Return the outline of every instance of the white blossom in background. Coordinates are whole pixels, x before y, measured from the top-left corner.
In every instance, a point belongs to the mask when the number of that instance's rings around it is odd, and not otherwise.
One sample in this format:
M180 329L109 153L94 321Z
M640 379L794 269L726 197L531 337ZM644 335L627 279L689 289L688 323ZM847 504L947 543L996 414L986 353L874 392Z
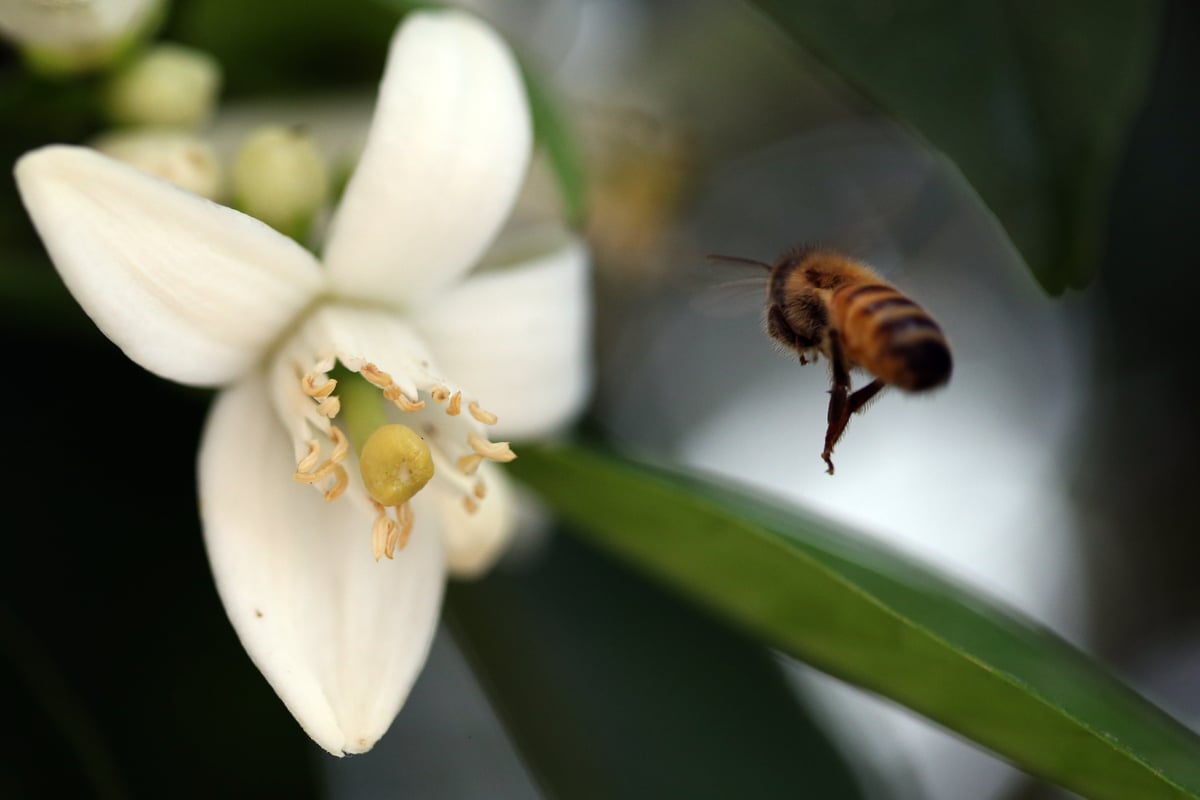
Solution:
M31 58L65 70L84 69L105 65L119 54L123 46L148 30L157 21L163 0L1 0L0 5L0 35L22 47Z
M223 186L223 177L220 160L214 149L206 139L190 132L156 128L111 131L92 141L91 146L104 154L169 181L186 190L212 200L219 199Z
M501 40L479 20L458 11L410 15L393 40L366 148L330 224L322 260L258 220L221 206L88 149L54 145L25 155L15 169L21 195L63 280L101 330L138 364L163 377L190 385L223 387L209 415L198 458L199 490L205 539L220 597L247 652L309 735L333 755L366 751L382 736L401 707L425 659L435 630L447 569L470 574L492 563L512 530L512 489L497 465L514 454L498 437L533 438L564 426L581 406L589 386L587 250L562 231L525 257L468 277L503 225L528 167L532 138L528 106L517 65ZM342 423L354 431L356 408L329 375L337 367L357 373L370 401L422 436L435 469L431 482L392 508L367 494Z

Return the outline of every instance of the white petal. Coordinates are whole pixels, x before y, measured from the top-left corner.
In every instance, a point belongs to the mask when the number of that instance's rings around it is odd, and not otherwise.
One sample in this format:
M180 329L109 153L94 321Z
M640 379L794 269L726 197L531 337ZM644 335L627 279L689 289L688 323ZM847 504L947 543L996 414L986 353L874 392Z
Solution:
M206 544L222 602L247 652L308 734L332 754L366 751L383 735L401 707L426 658L436 625L445 578L444 559L436 509L419 495L413 501L417 524L407 545L393 560L373 561L370 551L371 514L349 495L327 504L318 494L291 479L294 464L288 439L272 414L263 382L256 375L219 395L206 427L199 463L200 496Z
M561 244L547 255L476 275L420 310L414 321L430 346L441 369L471 387L483 406L500 418L494 430L498 437L521 439L543 435L565 424L581 409L590 387L590 291L587 250L580 241L573 239Z
M478 476L486 490L485 496L478 504L474 512L469 512L463 502L463 497L449 485L434 480L425 491L431 494L441 515L443 533L447 549L447 562L451 573L457 577L468 578L478 576L487 570L503 552L513 533L517 522L517 511L512 486L502 467L489 463L480 465Z
M460 11L411 14L393 40L367 145L333 220L324 258L339 293L375 302L401 304L446 285L474 265L508 215L528 166L532 143L530 114L518 67L504 43L484 23Z
M324 284L316 259L300 246L257 220L184 191L160 179L83 147L51 146L27 154L17 163L16 178L23 200L52 259L68 288L99 328L133 360L158 375L186 384L219 385L246 371Z

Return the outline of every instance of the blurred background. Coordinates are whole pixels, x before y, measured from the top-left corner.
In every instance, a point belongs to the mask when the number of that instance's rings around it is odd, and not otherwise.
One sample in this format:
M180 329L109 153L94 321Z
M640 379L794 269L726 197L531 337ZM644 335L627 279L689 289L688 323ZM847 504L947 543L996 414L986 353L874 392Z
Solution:
M1195 354L1199 338L1188 306L1196 275L1200 11L1188 1L1167 2L1155 30L1146 89L1117 168L1097 276L1089 288L1049 297L955 165L887 115L753 4L712 0L479 0L466 4L506 33L534 80L553 96L586 173L584 231L594 251L597 388L583 427L625 449L750 484L893 544L1036 620L1090 653L1181 720L1200 728L1200 634L1190 493L1198 476ZM28 368L12 423L6 556L0 559L0 664L4 709L17 741L0 760L0 796L538 797L797 796L887 798L1052 798L1063 794L905 711L768 651L555 525L528 537L487 579L451 585L443 629L406 709L372 753L335 761L306 738L241 649L212 587L195 512L194 455L209 396L147 375L101 336L60 286L7 180L0 188L0 329L12 364ZM263 2L242 10L209 0L177 0L167 5L156 37L205 49L222 64L221 105L202 133L225 161L256 123L303 125L335 163L353 163L400 4ZM829 376L774 349L762 330L762 287L720 287L747 276L706 263L713 251L769 261L797 243L827 244L869 262L926 308L944 327L956 359L952 384L926 397L887 392L848 428L828 477L820 460ZM50 141L89 142L106 127L93 107L100 79L52 80L31 75L14 47L0 46L0 161ZM550 163L535 164L516 222L563 213ZM864 26L887 24L891 2L853 2Z

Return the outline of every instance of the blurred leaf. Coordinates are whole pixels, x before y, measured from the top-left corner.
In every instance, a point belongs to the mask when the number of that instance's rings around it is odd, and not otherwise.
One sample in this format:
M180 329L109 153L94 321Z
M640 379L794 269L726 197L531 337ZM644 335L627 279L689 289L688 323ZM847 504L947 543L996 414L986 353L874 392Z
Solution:
M1133 117L1140 107L1158 43L1162 6L1157 0L1115 0L1111 2L1008 0L968 3L949 0L796 3L785 0L753 0L802 45L949 156L1002 223L1041 284L1051 293L1087 285L1097 268L1107 221L1110 189Z
M1116 800L1200 797L1200 739L1053 634L875 544L854 537L823 520L715 482L638 463L582 445L550 449L524 448L513 467L560 515L592 539L777 648L831 674L891 698L988 747L1029 772L1090 797Z
M795 796L802 785L806 796L851 799L862 796L844 761L805 714L779 668L766 649L685 604L578 540L558 535L534 568L517 572L493 571L484 581L452 583L447 602L450 624L530 767L549 796L566 798L765 797Z
M586 212L586 175L582 156L578 148L575 137L552 89L533 71L526 67L523 71L526 89L529 97L535 134L539 143L545 151L562 195L567 223L577 226L583 222Z

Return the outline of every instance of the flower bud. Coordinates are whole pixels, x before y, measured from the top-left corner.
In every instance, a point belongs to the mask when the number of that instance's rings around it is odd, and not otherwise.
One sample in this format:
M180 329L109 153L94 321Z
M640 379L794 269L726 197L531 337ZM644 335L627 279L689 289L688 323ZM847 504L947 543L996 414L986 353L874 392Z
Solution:
M107 110L114 123L131 125L194 127L206 121L212 112L221 82L220 66L216 60L204 52L174 44L161 44L149 50L113 78L108 88Z
M168 180L184 189L213 200L218 199L221 191L221 166L213 147L202 138L185 132L163 129L141 129L110 133L94 141L93 147L103 153L144 171Z
M325 160L308 135L297 129L269 125L252 133L240 148L232 170L233 201L237 208L271 225L280 231L299 240L304 237L316 215L326 204L330 190L329 170Z
M0 36L15 42L31 69L45 75L60 76L104 68L114 63L131 48L152 33L161 19L162 0L1 0L0 5Z

